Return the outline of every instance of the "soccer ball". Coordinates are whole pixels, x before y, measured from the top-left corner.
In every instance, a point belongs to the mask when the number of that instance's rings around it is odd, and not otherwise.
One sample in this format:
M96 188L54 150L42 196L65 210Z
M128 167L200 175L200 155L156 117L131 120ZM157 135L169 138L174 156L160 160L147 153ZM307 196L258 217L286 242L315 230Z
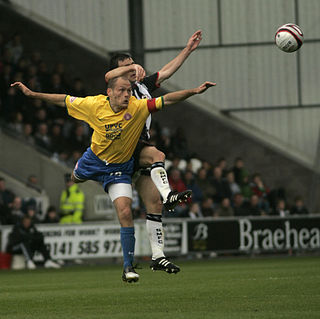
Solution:
M285 52L289 53L293 52L297 50L302 46L303 42L303 33L301 29L298 25L290 23L283 25L277 29L275 36L275 41L278 48Z

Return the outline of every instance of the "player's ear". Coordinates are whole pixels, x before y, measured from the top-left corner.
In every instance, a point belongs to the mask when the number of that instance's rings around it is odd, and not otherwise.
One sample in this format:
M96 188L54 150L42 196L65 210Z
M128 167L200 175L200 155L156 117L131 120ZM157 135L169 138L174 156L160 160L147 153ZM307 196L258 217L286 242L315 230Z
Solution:
M107 88L107 94L109 97L112 91L112 89L111 88Z

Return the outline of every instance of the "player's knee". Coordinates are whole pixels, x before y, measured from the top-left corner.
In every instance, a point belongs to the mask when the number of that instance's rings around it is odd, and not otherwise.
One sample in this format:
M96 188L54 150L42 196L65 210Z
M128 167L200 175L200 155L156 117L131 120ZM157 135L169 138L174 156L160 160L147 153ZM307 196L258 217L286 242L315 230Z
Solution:
M79 180L75 177L73 173L72 172L71 177L72 182L77 183L79 183Z
M159 195L157 194L156 196L152 196L152 198L149 197L148 199L143 198L143 200L147 209L147 210L149 213L158 214L162 214L163 204Z
M127 206L128 205L120 207L118 209L119 218L121 226L123 226L125 227L132 222L132 213L131 209L129 205Z
M153 158L154 162L164 162L165 160L165 154L162 152L156 149L156 152L155 150Z
M81 180L77 178L74 174L73 172L71 175L71 181L75 183L81 183L85 181L83 180Z

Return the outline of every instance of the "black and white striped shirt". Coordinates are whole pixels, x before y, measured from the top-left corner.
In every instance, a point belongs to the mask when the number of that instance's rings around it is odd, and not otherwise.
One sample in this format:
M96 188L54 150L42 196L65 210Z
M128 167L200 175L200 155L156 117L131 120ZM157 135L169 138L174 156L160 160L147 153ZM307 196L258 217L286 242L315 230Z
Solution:
M138 99L150 99L152 98L151 93L159 87L157 83L158 77L159 75L157 71L156 73L144 78L141 82L137 82L132 85L132 95ZM149 140L150 136L149 132L151 124L151 113L147 118L145 126L142 132L140 139Z

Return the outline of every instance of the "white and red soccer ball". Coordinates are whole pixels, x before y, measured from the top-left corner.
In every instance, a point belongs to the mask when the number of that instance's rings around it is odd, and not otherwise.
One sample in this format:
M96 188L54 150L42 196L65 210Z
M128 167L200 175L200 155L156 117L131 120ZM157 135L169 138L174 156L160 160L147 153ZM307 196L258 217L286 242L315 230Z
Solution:
M277 29L275 36L275 41L278 48L285 52L289 53L293 52L297 50L302 46L304 38L303 33L301 29L298 25L290 23L283 25Z

